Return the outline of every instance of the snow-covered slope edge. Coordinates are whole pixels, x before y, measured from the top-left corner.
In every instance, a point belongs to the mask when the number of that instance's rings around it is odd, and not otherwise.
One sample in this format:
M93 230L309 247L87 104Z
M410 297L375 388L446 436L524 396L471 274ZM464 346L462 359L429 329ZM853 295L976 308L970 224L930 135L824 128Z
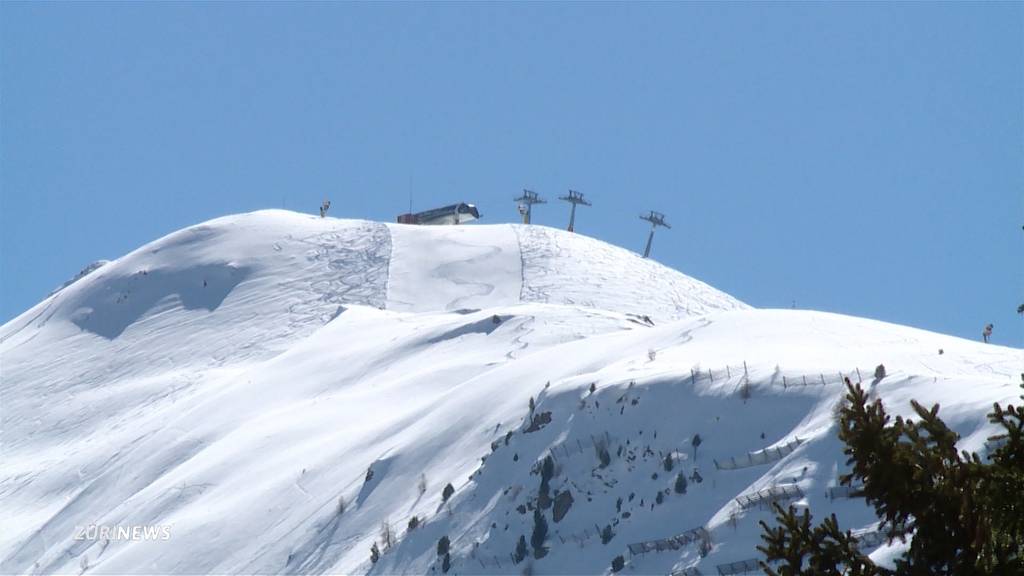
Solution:
M549 453L558 461L550 493L570 491L574 503L557 523L548 507L547 556L530 562L536 573L602 573L619 553L627 557L626 573L661 573L698 563L702 572L752 556L762 509L737 510L737 498L771 485L797 485L816 515L836 511L845 527L868 527L871 515L859 501L824 498L844 458L830 431L840 374L855 376L884 361L890 375L872 387L892 409L905 412L909 398L943 403L942 416L964 435L964 448L982 449L991 402L1014 400L1022 352L857 318L811 312L752 310L703 284L700 316L697 301L630 302L642 289L627 284L606 295L596 281L617 268L664 269L620 257L595 259L591 270L579 250L530 246L550 232L505 226L425 229L268 212L216 220L169 236L98 269L0 329L3 467L0 471L0 572L127 574L268 573L427 573L439 568L435 547L442 534L451 538L453 573L519 573L526 565L509 565L519 535L530 538L539 477L530 471ZM710 535L711 552L701 560L694 545L630 556L627 544L665 538L700 526ZM79 526L167 526L168 540L75 539ZM398 537L373 566L368 553L386 520ZM432 290L420 297L401 279L430 279ZM677 472L694 473L684 495L673 491ZM595 241L554 232L561 247ZM604 545L594 530L608 525L614 536ZM525 302L532 281L545 302ZM602 467L595 444L607 447L610 462ZM734 459L764 463L728 471ZM442 506L442 488L450 482L456 494ZM673 472L664 472L664 455L673 452ZM704 439L695 455L689 442L696 433ZM653 326L637 318L652 308ZM529 433L531 397L537 424ZM407 533L412 515L424 523ZM691 282L673 271L676 287ZM407 233L437 234L411 241ZM448 247L431 254L433 240Z

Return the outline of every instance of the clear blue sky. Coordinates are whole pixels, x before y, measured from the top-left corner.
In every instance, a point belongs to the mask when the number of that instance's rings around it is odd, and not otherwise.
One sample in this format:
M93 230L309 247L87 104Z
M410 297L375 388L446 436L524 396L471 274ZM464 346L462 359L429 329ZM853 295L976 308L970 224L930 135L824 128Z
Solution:
M314 212L325 193L334 201L333 215L388 220L407 207L410 190L419 209L459 200L477 203L488 223L515 221L514 196L526 186L553 200L572 186L595 203L578 214L577 231L640 251L648 229L636 216L647 208L664 211L674 228L657 233L653 257L759 307L813 308L876 318L978 339L984 323L995 322L994 342L1024 346L1024 319L1015 313L1024 296L1024 12L1022 3L566 4L2 3L0 7L0 133L2 322L25 310L92 260L117 257L172 230L225 214L274 207ZM534 223L565 226L569 207L556 201L537 210Z

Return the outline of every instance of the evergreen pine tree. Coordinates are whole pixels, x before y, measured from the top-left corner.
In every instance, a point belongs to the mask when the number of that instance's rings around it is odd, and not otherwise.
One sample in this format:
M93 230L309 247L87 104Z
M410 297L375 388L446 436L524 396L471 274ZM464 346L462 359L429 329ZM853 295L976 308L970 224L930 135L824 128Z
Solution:
M517 543L514 555L515 562L518 563L522 561L526 556L528 551L525 536L520 535L519 539Z
M826 575L951 574L1024 574L1024 456L1024 406L994 406L988 420L1003 427L999 446L985 463L977 454L956 451L959 436L938 417L938 404L929 409L912 400L917 419L890 418L879 399L870 402L860 385L850 385L838 432L853 471L839 480L844 485L863 484L863 494L880 519L880 526L891 539L913 533L905 555L895 560L895 571L879 567L858 551L851 533L841 531L834 515L812 528L810 514L776 506L778 526L772 527L762 522L764 545L757 547L766 555L762 567L771 575L822 574Z
M677 474L675 482L674 489L676 493L681 494L685 494L687 489L688 484L685 475L681 472Z
M437 545L437 556L443 556L449 553L450 547L450 542L449 537L446 535L440 538Z

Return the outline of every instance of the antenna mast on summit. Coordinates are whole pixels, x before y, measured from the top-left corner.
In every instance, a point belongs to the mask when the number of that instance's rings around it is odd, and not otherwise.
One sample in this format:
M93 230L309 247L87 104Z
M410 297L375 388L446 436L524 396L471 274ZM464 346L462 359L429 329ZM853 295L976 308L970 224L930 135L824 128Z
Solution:
M648 258L650 253L654 233L657 227L661 226L671 229L670 225L664 221L665 215L661 213L653 211L650 211L648 215L641 215L640 219L650 222L652 225L647 241L643 256L644 258Z
M573 232L574 230L574 226L576 207L581 204L587 206L592 204L588 201L584 200L582 193L573 190L569 190L568 196L559 197L560 200L566 201L572 204L568 231Z
M535 192L524 189L521 197L513 199L520 204L518 204L519 211L522 216L524 224L530 224L531 222L532 205L546 203L546 201L540 198Z

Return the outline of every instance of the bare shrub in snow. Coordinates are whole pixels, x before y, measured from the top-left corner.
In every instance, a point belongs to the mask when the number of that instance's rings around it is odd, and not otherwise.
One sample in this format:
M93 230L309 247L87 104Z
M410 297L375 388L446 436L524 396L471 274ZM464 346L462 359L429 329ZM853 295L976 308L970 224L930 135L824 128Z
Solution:
M395 537L394 532L390 524L386 519L382 522L380 534L381 540L386 550L389 550L394 545Z

